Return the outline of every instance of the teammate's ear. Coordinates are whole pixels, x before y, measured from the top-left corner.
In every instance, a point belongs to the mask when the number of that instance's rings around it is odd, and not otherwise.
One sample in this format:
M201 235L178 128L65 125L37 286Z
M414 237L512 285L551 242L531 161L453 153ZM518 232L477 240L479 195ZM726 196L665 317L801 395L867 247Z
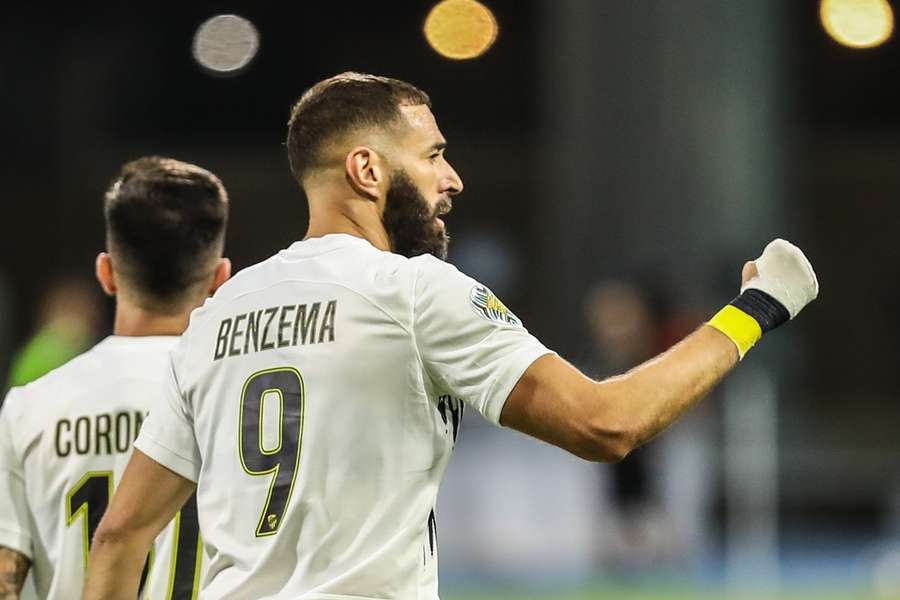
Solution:
M117 291L114 272L110 255L106 252L100 252L97 257L95 263L95 275L103 291L109 296L115 296Z
M384 182L384 172L382 162L378 154L368 147L364 146L358 146L349 152L345 161L345 172L347 181L358 194L373 201L377 201L381 195Z
M231 264L230 259L224 257L219 259L215 271L212 282L208 291L209 295L211 295L223 284L231 277Z

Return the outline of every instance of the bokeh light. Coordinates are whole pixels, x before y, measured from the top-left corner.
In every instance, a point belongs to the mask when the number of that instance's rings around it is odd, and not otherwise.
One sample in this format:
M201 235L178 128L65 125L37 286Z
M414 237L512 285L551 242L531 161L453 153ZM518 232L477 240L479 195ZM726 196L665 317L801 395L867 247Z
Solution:
M424 22L424 33L428 42L437 53L449 59L460 60L472 59L482 55L490 49L497 37L499 28L495 16L489 8L476 0L443 0L432 8Z
M220 74L235 74L249 64L256 55L259 45L259 36L256 27L248 20L240 16L228 14L215 16L204 22L196 31L193 42L193 54L198 63L210 71Z
M884 43L892 34L894 27L894 17L892 8L887 0L820 0L820 18L823 26L830 36L843 45L853 48L871 48Z

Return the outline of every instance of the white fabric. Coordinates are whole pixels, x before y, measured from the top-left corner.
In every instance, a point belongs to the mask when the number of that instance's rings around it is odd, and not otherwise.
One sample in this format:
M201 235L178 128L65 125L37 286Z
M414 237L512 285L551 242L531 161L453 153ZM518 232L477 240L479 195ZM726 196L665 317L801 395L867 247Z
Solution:
M378 250L362 239L336 234L297 243L260 264L240 272L192 315L190 327L172 353L173 370L169 397L149 417L135 446L162 464L197 481L200 523L211 561L201 598L307 599L437 599L437 550L432 513L440 481L454 443L464 401L495 423L512 388L533 360L548 352L486 289L448 264L427 255L411 259ZM287 436L301 412L290 391L252 387L276 369L286 382L302 379L302 418L297 440ZM279 474L262 472L264 465L243 466L264 450L280 457L278 469L290 474L298 453L294 478L271 488ZM263 316L256 341L244 334L222 346L221 333L239 321L238 331L250 329L248 314ZM271 506L263 513L269 493L291 492L282 514ZM302 344L301 306L305 318L318 306L318 321ZM325 327L331 305L334 330Z
M792 319L810 302L817 297L819 289L817 278L810 262L799 248L782 239L775 239L767 245L761 256L754 261L759 273L742 287L741 291L751 288L762 290L783 304L787 309Z
M106 495L106 472L116 485L130 456L132 442L147 411L162 396L161 387L167 376L169 351L178 339L174 337L126 337L110 336L90 350L34 382L10 391L0 411L0 544L19 551L31 559L36 589L40 598L63 599L79 598L84 581L86 514L76 512L89 487L81 487L81 495L75 495L70 519L66 495L79 491L79 484L98 484L102 497ZM144 598L167 599L175 531L171 523L158 538ZM97 509L97 503L87 502L87 509Z

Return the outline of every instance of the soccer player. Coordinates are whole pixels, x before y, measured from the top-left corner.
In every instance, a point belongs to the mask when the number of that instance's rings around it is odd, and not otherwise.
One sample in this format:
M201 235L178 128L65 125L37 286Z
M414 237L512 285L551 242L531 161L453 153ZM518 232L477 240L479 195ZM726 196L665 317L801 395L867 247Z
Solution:
M116 299L114 333L81 355L30 384L10 391L0 413L0 599L17 599L29 567L33 569L37 592L43 598L68 600L77 597L83 587L90 541L130 455L132 443L149 409L163 398L159 387L170 377L168 353L188 324L189 314L230 276L230 262L222 256L228 205L226 192L218 178L204 169L168 158L148 157L126 164L105 196L106 251L98 254L95 273L103 290ZM195 504L188 504L159 539L148 564L147 599L191 598L198 585L201 556Z
M488 288L444 262L448 241L443 217L464 185L444 155L446 145L424 92L400 80L347 72L315 84L292 108L287 144L292 170L309 201L310 221L306 237L229 281L198 311L173 353L166 397L145 422L128 468L94 539L85 599L132 598L138 586L142 560L155 535L196 487L201 531L211 557L201 596L218 599L434 599L438 597L434 508L439 484L454 444L464 404L493 422L522 431L590 460L615 461L665 428L717 383L762 334L793 317L818 291L813 271L800 250L783 241L772 242L757 261L744 266L744 292L718 315L667 352L624 375L600 382L587 378L528 333L520 321Z

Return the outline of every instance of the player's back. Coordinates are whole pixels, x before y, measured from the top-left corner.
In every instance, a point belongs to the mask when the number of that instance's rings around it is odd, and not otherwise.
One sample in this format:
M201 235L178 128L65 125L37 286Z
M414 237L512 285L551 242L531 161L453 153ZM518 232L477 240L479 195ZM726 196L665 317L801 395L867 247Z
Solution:
M429 400L412 337L413 282L407 258L376 250L366 242L343 234L299 243L234 277L192 316L192 324L173 356L179 389L191 409L202 464L197 492L201 524L211 557L209 585L203 588L212 598L294 598L358 590L379 590L379 598L414 597L433 580L434 546L427 544L438 481L452 443L452 434Z
M88 559L89 543L129 457L132 445L148 411L161 398L160 390L169 368L168 352L178 339L171 336L149 337L110 336L82 355L36 381L9 393L0 416L0 434L3 438L5 478L11 483L2 502L15 505L17 517L7 513L0 517L0 542L15 549L30 550L36 587L40 597L69 599L79 596ZM169 525L158 540L152 557L146 599L185 597L174 590L194 587L198 567L198 534L195 517L187 515L196 508L186 507L184 517ZM173 561L172 543L177 545L182 555ZM27 531L22 526L25 519L33 521ZM174 526L181 528L175 537Z
M172 353L173 371L167 402L149 418L135 446L154 460L196 482L201 529L211 562L202 590L214 599L437 599L437 558L434 507L439 484L456 437L464 400L496 424L509 392L532 361L547 351L486 288L431 255L410 259L377 249L363 239L337 234L298 242L269 259L236 275L192 315L191 324Z

